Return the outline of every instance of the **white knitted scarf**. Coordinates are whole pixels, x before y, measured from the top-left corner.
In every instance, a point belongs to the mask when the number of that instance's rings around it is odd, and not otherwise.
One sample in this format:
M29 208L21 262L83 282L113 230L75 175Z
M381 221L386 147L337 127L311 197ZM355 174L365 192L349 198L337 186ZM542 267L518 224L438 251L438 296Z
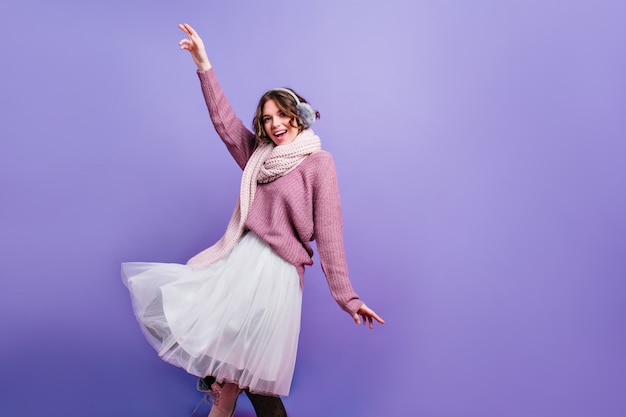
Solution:
M295 169L307 156L321 149L321 140L311 129L304 129L290 144L277 146L272 143L263 144L257 147L246 164L242 177L239 198L225 233L218 242L191 258L187 264L208 264L216 262L229 253L244 233L244 225L254 199L258 183L267 183L271 182Z

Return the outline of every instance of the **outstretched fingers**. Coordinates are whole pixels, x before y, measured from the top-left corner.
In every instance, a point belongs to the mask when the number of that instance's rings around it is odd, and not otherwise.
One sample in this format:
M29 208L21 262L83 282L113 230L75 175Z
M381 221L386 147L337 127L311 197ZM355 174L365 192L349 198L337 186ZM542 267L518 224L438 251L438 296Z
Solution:
M188 23L178 24L178 26L187 36L187 37L179 41L179 49L189 51L194 61L198 67L198 70L204 71L210 69L211 65L206 52L202 39L192 27Z
M191 50L193 47L193 41L192 37L195 33L195 31L189 25L185 23L186 24L179 24L178 27L189 37L183 39L179 41L179 45L181 49Z
M369 325L369 329L373 329L374 325L374 320L380 323L380 324L384 324L385 322L381 317L377 315L375 311L371 309L364 304L359 308L359 310L352 316L356 324L360 324L361 322L365 325Z
M193 42L197 43L200 41L200 37L196 31L189 24L185 23L184 24L180 24L178 25L181 30L186 34L191 42Z
M197 33L195 33L195 30L188 24L186 23L182 24L179 24L178 27L190 37Z

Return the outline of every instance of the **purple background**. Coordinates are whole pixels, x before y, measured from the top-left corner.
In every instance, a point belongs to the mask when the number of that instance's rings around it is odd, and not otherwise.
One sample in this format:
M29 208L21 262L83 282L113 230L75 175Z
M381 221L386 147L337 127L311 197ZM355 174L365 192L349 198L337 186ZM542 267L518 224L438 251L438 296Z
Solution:
M188 416L199 399L193 376L160 361L142 337L118 273L121 261L182 262L217 239L224 230L236 198L240 172L218 140L208 119L191 59L177 48L179 22L188 21L202 34L219 77L236 111L248 123L258 98L268 88L286 85L296 88L323 113L315 129L336 159L343 200L346 243L353 282L362 297L388 321L372 332L355 326L331 299L318 264L307 272L300 349L292 394L285 400L290 416L420 416L437 417L520 416L626 416L626 216L626 26L624 1L283 1L83 1L3 0L0 13L1 62L0 185L0 344L0 416ZM242 397L237 416L252 416L249 403Z

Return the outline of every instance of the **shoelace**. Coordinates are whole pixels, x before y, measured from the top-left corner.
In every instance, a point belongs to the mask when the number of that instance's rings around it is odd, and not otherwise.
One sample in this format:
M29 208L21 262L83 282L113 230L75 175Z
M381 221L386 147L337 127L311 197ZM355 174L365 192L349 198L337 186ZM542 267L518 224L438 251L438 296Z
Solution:
M197 404L196 406L193 410L190 417L194 417L196 412L202 403L206 401L207 402L209 401L207 397L207 395L204 395Z
M191 417L193 417L198 409L199 409L201 404L205 402L208 404L215 403L218 399L221 393L222 392L217 392L213 389L213 385L215 382L215 378L208 376L203 378L199 378L197 384L197 390L205 393L196 406L192 412ZM220 388L219 383L216 387Z
M216 397L219 397L220 394L212 391L208 391L208 392L204 394L195 407L191 413L190 417L194 417L197 411L203 403L211 404L211 403L215 404Z
M217 383L213 383L198 403L192 412L190 417L193 417L195 413L198 409L203 401L207 403L215 405L219 405L220 400L222 392L221 391L221 386Z
M216 383L214 383L211 387L211 389L206 393L205 398L208 403L208 399L207 396L211 398L214 405L219 405L220 400L222 392L221 391L221 387Z

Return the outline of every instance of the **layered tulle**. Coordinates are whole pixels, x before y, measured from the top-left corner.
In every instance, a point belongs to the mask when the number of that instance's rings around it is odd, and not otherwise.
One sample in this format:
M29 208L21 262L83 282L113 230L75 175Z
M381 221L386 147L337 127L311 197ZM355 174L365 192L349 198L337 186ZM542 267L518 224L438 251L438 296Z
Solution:
M236 382L241 388L248 388L253 392L276 395L288 395L294 371L299 333L302 295L296 268L281 258L254 234L249 231L226 257L216 263L200 267L178 264L132 262L122 264L122 277L131 294L134 311L148 340L162 359L197 376L213 375L220 381Z

